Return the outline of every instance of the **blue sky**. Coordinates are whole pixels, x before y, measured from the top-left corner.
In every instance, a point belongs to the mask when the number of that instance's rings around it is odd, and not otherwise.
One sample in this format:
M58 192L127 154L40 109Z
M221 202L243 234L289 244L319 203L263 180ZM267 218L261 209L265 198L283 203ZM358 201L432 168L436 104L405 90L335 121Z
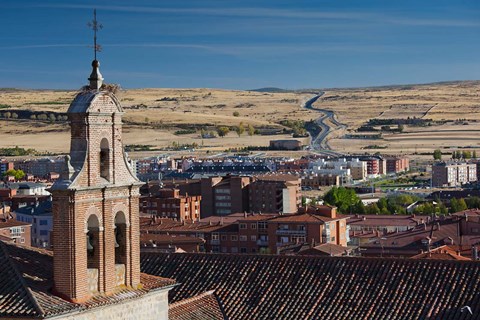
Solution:
M278 0L267 1L191 0L83 1L23 0L1 0L0 8L0 87L68 89L75 89L86 83L90 71L92 32L86 25L92 18L92 11L96 6L98 19L104 26L98 36L104 50L99 55L101 70L107 82L120 84L125 88L158 87L198 87L248 89L270 86L285 88L317 88L419 83L453 80L480 79L480 1L452 0L390 1L380 0L292 1Z

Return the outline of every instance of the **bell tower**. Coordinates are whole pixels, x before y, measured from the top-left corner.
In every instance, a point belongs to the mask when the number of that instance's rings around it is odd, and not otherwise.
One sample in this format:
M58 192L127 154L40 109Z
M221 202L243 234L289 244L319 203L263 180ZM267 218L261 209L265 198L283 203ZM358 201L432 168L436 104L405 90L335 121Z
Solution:
M139 209L139 187L143 184L135 177L130 168L122 144L122 120L123 110L116 96L103 85L103 78L99 70L100 64L95 56L88 85L75 97L68 110L68 117L71 129L71 143L69 155L65 157L65 166L60 179L52 186L53 204L54 284L54 289L57 294L71 301L79 302L88 300L93 295L111 293L121 288L138 288L140 284ZM99 26L95 18L93 22L95 33L95 55L98 49L96 42L96 32Z

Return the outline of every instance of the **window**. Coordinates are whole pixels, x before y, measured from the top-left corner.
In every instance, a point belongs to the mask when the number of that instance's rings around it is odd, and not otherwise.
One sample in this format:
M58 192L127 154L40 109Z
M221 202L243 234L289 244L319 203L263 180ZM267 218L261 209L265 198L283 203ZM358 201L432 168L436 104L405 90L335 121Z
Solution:
M336 240L336 238L335 237L331 237L330 240L331 242L335 242Z
M48 234L48 230L40 230L40 235L43 236L47 236Z
M214 240L219 240L219 234L217 233L212 233L212 235L211 239Z
M256 253L256 248L252 248L251 251L252 253Z
M261 230L267 229L267 222L263 221L262 222L258 222L258 229L263 229Z
M251 223L250 227L252 228L250 229L257 229L257 224L255 223Z
M305 231L306 229L305 225L298 225L297 228L297 230L301 231Z
M236 235L231 235L231 241L238 241L238 236Z
M247 236L245 235L240 235L239 239L241 240L239 241L247 241Z
M241 249L240 247L240 253L247 253L247 248L242 247Z
M23 238L21 238L20 241L20 243L25 243L25 239Z
M251 235L250 238L251 241L256 241L257 239L256 235Z
M239 226L240 229L247 229L247 224L245 223L240 223Z
M236 247L232 247L231 249L231 253L238 253L238 248Z
M46 220L39 220L39 224L42 225L47 225L48 223L48 221Z
M223 241L227 241L227 236L225 235L221 235L221 240Z
M289 228L289 226L284 224L280 224L282 225L279 225L279 229L282 230L288 230Z

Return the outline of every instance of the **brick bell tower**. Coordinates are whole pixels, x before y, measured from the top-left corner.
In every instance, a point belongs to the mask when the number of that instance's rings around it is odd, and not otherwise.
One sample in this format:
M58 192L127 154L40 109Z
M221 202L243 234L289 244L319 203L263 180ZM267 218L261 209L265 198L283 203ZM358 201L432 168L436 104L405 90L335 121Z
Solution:
M139 211L139 187L143 184L132 173L122 146L122 120L123 109L114 94L102 85L103 78L99 71L99 62L95 59L92 63L92 72L89 79L90 84L77 94L67 111L71 129L71 140L70 155L66 156L65 167L59 180L52 186L53 204L54 286L55 293L69 300L79 302L85 301L94 295L111 293L121 288L138 288L140 284Z

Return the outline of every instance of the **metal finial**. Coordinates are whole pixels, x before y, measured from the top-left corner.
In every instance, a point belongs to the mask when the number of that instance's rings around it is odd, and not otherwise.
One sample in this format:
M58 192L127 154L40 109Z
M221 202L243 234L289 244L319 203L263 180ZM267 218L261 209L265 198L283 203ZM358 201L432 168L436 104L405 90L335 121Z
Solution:
M97 21L96 14L96 9L94 9L94 17L92 21L87 24L94 32L94 43L93 47L94 51L94 60L97 60L97 52L100 52L102 48L101 49L101 45L97 44L97 32L104 27L103 26L103 25Z

